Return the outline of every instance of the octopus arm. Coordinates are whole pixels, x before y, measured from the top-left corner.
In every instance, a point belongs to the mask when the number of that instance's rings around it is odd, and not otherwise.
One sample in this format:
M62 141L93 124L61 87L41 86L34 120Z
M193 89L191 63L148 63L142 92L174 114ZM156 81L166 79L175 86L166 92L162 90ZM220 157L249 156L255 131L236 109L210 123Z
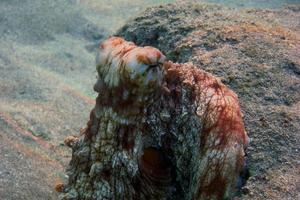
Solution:
M200 135L200 151L199 158L200 162L198 174L198 188L195 199L218 199L229 198L236 186L237 178L244 165L244 149L248 144L248 137L245 131L244 125L240 108L236 94L214 78L210 77L215 80L208 81L211 83L206 85L204 89L200 91L200 101L201 99L200 105L205 105L199 110L203 109L203 115L201 117L203 121L203 128Z

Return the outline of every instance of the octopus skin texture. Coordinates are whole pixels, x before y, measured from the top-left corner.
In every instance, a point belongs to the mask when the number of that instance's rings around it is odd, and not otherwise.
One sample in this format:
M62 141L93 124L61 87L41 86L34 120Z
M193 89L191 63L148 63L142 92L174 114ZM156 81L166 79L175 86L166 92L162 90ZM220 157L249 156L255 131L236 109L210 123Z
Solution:
M180 64L167 61L166 57L157 49L152 47L139 47L118 37L111 37L100 44L96 60L98 79L93 89L99 93L95 106L91 112L89 121L82 137L78 139L66 140L73 151L71 161L67 170L69 179L60 195L60 199L114 199L118 200L169 199L199 200L210 199L231 199L235 193L238 178L244 166L245 160L244 150L248 144L249 140L245 130L237 95L223 84L215 77L190 63Z

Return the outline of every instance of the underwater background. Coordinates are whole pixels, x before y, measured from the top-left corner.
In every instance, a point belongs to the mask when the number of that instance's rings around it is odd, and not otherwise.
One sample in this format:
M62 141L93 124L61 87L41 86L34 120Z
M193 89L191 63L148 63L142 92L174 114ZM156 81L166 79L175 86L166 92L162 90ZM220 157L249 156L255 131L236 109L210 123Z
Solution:
M53 189L56 182L65 178L64 171L70 159L71 151L63 145L63 141L66 136L79 134L81 128L85 126L88 120L90 111L94 106L96 94L92 89L96 79L95 57L97 47L100 41L115 33L123 26L150 6L155 6L177 2L172 0L161 1L157 0L0 0L0 200L57 199L57 194ZM197 1L193 0L189 2L204 3L216 3L235 9L247 9L265 13L271 9L280 10L290 5L300 5L300 0L217 0ZM293 31L299 35L299 18L286 21L287 26L293 27ZM296 17L299 17L300 8L294 10ZM256 50L250 49L249 53L258 54Z

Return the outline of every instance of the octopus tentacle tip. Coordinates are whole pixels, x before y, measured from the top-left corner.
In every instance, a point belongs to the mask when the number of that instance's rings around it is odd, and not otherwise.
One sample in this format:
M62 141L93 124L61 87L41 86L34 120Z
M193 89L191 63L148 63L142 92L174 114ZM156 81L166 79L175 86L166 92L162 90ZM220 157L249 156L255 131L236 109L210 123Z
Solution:
M67 136L64 140L64 144L69 147L73 147L75 143L79 140L78 137L72 136Z

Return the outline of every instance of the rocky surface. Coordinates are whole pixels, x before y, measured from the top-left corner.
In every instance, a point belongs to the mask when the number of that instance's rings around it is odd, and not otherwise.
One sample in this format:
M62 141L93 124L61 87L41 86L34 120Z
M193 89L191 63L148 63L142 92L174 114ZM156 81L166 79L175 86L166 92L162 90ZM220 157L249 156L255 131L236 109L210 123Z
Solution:
M300 192L300 141L300 24L300 17L299 6L290 6L280 10L271 10L249 9L237 10L214 5L177 3L148 9L119 30L116 35L123 37L140 45L151 45L158 48L170 59L181 63L186 62L192 62L200 68L220 77L222 81L237 93L239 97L247 131L251 141L247 153L250 177L242 191L240 199L298 199Z

